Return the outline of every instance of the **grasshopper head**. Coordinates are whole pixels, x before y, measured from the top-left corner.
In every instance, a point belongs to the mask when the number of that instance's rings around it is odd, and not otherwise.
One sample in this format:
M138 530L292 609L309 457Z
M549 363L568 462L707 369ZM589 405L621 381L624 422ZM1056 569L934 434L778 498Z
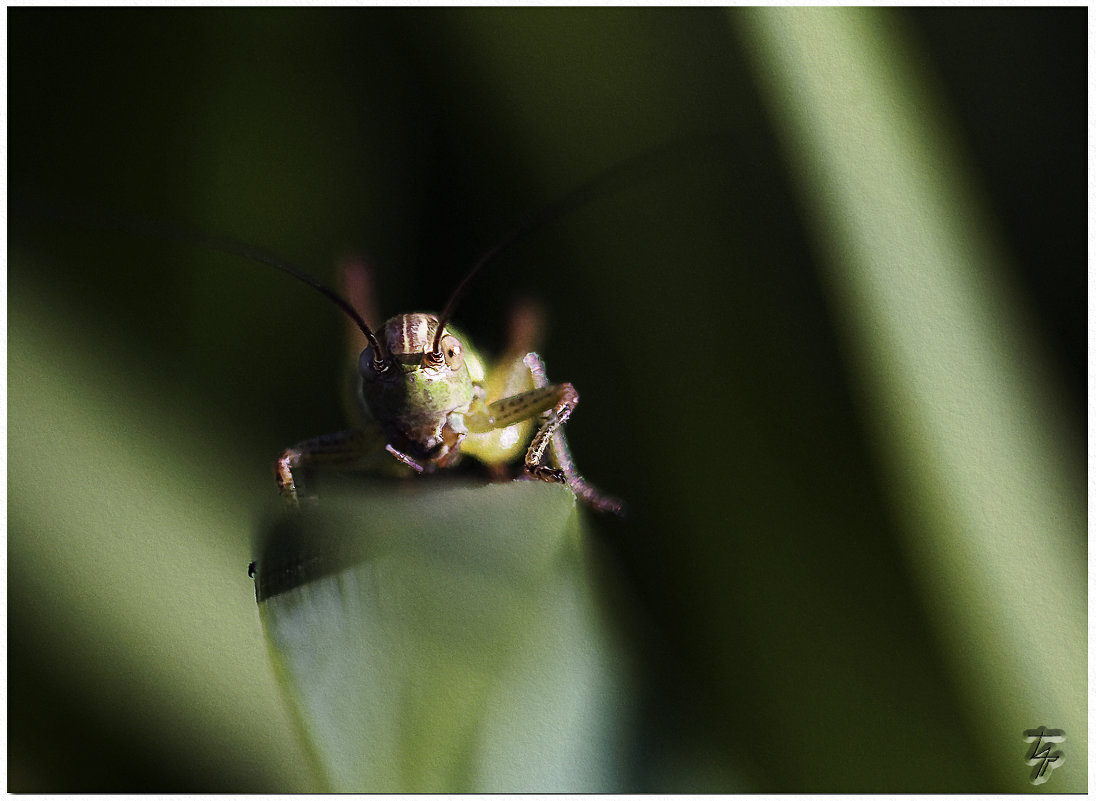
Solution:
M439 321L435 316L423 313L412 313L391 317L378 332L384 359L378 363L372 344L363 351L358 362L362 381L362 398L372 414L385 428L401 437L416 457L429 457L436 453L442 442L442 430L450 421L449 413L466 411L473 398L474 386L464 355L464 345L456 336L446 331L440 337L440 356L434 347Z

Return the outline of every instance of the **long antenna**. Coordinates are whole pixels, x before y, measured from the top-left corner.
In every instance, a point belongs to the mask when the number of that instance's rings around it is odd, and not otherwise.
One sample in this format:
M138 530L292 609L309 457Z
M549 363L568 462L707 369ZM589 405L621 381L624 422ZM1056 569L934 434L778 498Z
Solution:
M355 308L338 293L294 264L267 250L227 236L179 225L140 219L129 219L33 197L27 206L31 209L83 223L199 246L233 255L276 268L318 291L335 304L354 321L374 349L374 367L379 373L387 368L387 356L378 339Z
M677 139L663 143L629 158L602 172L558 199L534 212L481 256L466 273L450 296L440 315L431 353L434 360L441 360L440 344L445 326L450 319L469 283L486 264L536 230L597 199L613 194L625 185L625 179L631 179L637 171L653 169L669 161L669 156L681 154L692 149L688 146L703 147L730 140L727 132L718 132L685 139Z

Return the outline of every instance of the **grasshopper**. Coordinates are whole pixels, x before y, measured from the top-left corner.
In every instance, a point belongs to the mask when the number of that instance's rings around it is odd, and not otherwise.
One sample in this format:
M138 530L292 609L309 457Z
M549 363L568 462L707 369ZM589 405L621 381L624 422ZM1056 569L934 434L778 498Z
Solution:
M455 465L463 453L500 469L524 454L524 469L531 478L567 485L582 502L599 511L623 514L623 503L590 485L576 469L562 428L575 410L580 397L572 383L550 383L542 359L532 350L529 320L512 326L511 342L503 358L489 367L467 339L448 323L466 285L486 263L532 230L597 197L608 194L639 167L663 162L684 143L672 142L624 161L547 207L492 248L463 276L440 315L420 312L391 316L375 333L354 306L340 294L274 254L230 238L175 226L107 217L100 220L103 225L205 246L275 267L318 290L342 310L364 338L354 379L352 429L311 438L285 450L274 463L277 486L288 507L298 508L301 500L300 473L311 468L365 468L377 466L400 467L404 472L428 473ZM724 142L725 134L698 136L696 145L707 146ZM96 220L99 215L55 209L62 216Z
M591 486L575 468L562 428L577 406L579 396L572 383L549 383L542 358L525 346L530 338L520 333L530 326L512 325L511 344L504 357L489 369L465 337L448 325L456 304L472 277L494 256L539 225L609 191L640 166L663 161L683 144L671 142L621 163L541 211L488 252L463 276L440 315L418 312L390 317L375 334L350 302L308 276L284 264L273 263L322 292L346 313L366 339L358 360L354 396L356 428L307 440L285 450L274 464L278 486L289 507L297 507L300 499L297 476L302 467L355 467L369 462L380 453L418 474L452 466L464 453L496 467L516 460L525 446L524 469L534 479L567 484L579 499L596 510L622 514L624 504ZM695 143L706 147L724 141L724 135L699 136ZM534 424L540 426L529 440Z
M561 428L572 415L580 397L571 383L549 383L542 358L532 351L522 353L520 342L528 338L521 322L513 325L512 342L504 357L490 368L462 334L448 325L447 316L419 312L392 316L375 334L348 302L339 304L359 328L368 344L358 358L355 397L358 415L354 429L308 439L284 451L274 464L278 488L290 508L300 504L296 470L314 467L352 467L374 463L371 456L384 452L417 474L453 466L464 453L493 466L514 461L525 448L524 469L534 479L567 484L582 501L598 510L620 514L622 503L601 493L585 480L576 469ZM540 428L528 439L534 421Z
M288 508L298 508L302 495L298 477L302 469L329 467L347 469L377 466L379 455L391 465L403 464L403 472L428 473L455 465L464 453L496 469L516 460L524 449L524 470L533 479L565 484L586 504L599 511L623 514L623 504L590 485L575 468L562 428L576 408L580 396L571 383L550 383L542 359L530 347L536 326L532 313L517 314L511 326L510 344L501 360L489 366L461 333L449 325L449 319L465 286L476 272L502 248L502 244L486 254L462 279L440 315L420 312L391 316L375 333L349 301L315 279L278 260L261 259L316 288L344 312L364 337L352 389L353 429L311 438L285 450L275 462L276 483Z

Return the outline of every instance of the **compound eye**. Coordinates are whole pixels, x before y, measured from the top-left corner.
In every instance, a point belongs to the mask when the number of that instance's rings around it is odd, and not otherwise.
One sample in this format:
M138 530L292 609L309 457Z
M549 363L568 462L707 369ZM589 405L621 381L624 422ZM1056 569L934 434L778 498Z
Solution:
M375 353L373 347L371 346L364 349L360 355L358 368L361 375L365 377L373 377L384 371L388 367L385 362L378 363L375 359Z
M459 340L455 337L451 335L447 335L442 338L440 345L442 354L448 367L452 369L459 369L464 363L463 348Z

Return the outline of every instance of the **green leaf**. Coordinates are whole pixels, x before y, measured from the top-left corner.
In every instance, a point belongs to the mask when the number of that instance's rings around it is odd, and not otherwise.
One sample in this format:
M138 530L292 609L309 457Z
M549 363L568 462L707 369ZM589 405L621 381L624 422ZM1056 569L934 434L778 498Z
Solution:
M1024 732L1042 726L1065 729L1076 767L1055 773L1057 792L1084 791L1087 727L1085 506L1076 465L1059 382L1027 309L946 113L915 49L894 15L863 9L759 10L742 17L754 63L801 181L802 199L829 267L825 279L849 349L894 506L904 517L907 550L971 721L975 721L973 746L997 770L1001 787L1013 792L1029 789Z
M622 737L629 715L629 671L624 655L606 622L592 569L590 542L569 489L526 480L478 487L456 487L426 481L378 486L354 493L325 493L321 503L272 523L256 569L257 597L274 659L322 770L332 790L366 792L591 792L622 789Z

